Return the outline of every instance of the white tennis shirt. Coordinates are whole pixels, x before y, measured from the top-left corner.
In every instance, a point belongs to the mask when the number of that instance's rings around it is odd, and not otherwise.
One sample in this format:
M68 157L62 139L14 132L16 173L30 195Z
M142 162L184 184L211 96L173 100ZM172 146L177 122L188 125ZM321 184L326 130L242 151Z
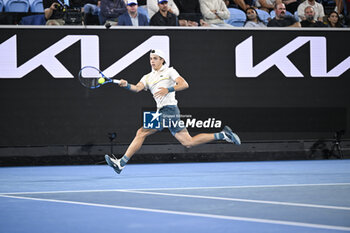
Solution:
M146 92L149 89L153 96L159 89L161 87L167 88L175 86L176 82L174 81L179 77L180 77L179 73L172 67L169 68L168 66L164 65L157 71L153 70L149 73L143 76L141 80L139 81L144 84ZM156 102L157 106L158 109L163 107L167 105L177 105L177 101L175 97L175 92L169 92L165 97L159 98L154 98Z

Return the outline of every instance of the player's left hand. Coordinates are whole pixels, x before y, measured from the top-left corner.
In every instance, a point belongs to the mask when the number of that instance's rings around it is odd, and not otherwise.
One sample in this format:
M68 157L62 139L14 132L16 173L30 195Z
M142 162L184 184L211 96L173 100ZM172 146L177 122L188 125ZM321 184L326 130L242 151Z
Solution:
M160 86L159 91L157 91L154 95L155 98L160 98L164 96L169 92L167 88L161 87Z

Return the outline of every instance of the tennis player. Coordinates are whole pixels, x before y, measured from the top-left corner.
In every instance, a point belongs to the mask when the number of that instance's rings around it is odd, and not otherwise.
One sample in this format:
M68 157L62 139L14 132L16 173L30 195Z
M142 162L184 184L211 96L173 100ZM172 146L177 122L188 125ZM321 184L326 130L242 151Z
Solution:
M180 76L178 72L172 67L168 67L164 59L164 53L160 50L151 50L150 57L150 64L152 68L151 72L143 76L141 80L136 85L130 84L125 80L121 79L120 86L134 92L139 92L143 90L150 90L156 103L159 113L157 117L161 115L164 118L168 118L165 122L178 122L180 119L180 113L175 96L175 93L189 88L188 84L184 78ZM189 148L197 145L207 143L216 140L222 140L239 145L241 144L240 138L227 126L224 127L223 131L216 133L202 133L192 137L184 126L183 128L178 124L171 124L168 129L176 139L184 146ZM106 162L119 174L123 169L129 160L141 147L146 137L155 133L159 130L157 129L149 129L141 127L137 132L135 137L129 146L123 157L120 159L113 158L108 155L105 155Z

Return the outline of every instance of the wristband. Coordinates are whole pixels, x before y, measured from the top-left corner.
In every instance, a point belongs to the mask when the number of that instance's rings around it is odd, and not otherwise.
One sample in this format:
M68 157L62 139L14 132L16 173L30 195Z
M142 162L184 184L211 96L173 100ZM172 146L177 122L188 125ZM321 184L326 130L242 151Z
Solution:
M169 92L170 94L170 92L174 92L175 91L174 87L171 87L167 88Z
M131 88L131 86L128 82L127 86L123 87L126 89L130 90Z

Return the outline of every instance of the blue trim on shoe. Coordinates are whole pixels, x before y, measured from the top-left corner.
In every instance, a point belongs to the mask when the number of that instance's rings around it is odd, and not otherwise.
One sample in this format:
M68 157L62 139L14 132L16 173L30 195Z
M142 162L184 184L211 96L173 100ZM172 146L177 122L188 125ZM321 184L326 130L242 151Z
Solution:
M113 163L110 159L109 155L106 154L105 156L105 160L109 166L113 168Z
M108 154L106 154L105 157L105 159L108 165L113 168L116 173L120 174L123 168L123 167L121 168L118 166L119 165L113 162Z
M230 141L238 145L241 145L241 141L238 135L233 132L230 127L226 126L225 126L223 130L226 136L230 138L228 139L232 140Z

